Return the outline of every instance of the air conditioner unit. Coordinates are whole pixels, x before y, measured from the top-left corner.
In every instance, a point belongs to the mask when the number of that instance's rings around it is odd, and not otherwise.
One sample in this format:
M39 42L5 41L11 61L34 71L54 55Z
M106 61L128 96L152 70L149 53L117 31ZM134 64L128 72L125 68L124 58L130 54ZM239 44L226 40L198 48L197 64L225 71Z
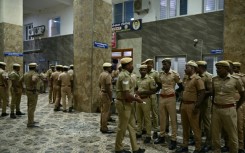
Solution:
M29 29L28 30L28 36L33 36L34 35L33 28Z
M33 29L35 37L36 36L43 35L45 31L45 27L43 24L42 26L34 27Z
M147 14L149 11L151 3L150 0L134 0L134 12L138 14L138 15L143 14Z

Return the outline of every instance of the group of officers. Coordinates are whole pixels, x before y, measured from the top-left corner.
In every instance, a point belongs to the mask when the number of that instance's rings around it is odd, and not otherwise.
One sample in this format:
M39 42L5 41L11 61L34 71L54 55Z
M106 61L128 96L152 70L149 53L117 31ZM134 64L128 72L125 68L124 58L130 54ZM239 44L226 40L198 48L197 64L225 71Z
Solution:
M118 115L118 124L115 145L115 153L129 153L132 151L124 150L122 142L125 136L126 131L128 129L131 146L133 153L143 153L146 149L141 149L137 143L137 139L142 137L143 131L147 132L143 143L151 143L152 139L154 144L163 144L166 140L168 124L170 117L171 133L170 142L168 148L178 153L184 152L188 152L189 137L192 131L194 135L195 147L194 153L207 152L211 150L216 153L224 152L237 153L244 153L245 117L244 91L245 79L245 75L240 72L241 63L228 60L223 60L216 63L217 77L207 72L207 61L190 61L186 63L185 70L185 76L181 81L179 73L171 69L171 58L166 58L162 60L162 71L158 72L153 69L154 62L152 58L142 62L139 68L140 76L133 74L133 58L121 58L119 67L120 71L116 80L115 87L116 96L115 104ZM101 110L101 125L100 129L102 133L111 133L107 126L107 122L110 115L110 105L113 98L112 88L115 72L112 72L111 63L103 63L103 70L99 78ZM176 92L181 94L179 95L181 120L183 131L183 142L181 146L177 148L177 122L176 99ZM202 144L202 130L205 135L206 139ZM221 147L221 137L225 142L225 146ZM160 124L160 134L158 134L158 120ZM159 103L157 103L157 99L156 92L159 96ZM178 85L178 89L174 88Z
M38 65L35 63L31 63L27 66L29 66L29 71L22 76L20 73L20 69L21 65L16 63L12 65L13 70L8 74L5 69L7 64L4 62L0 62L0 101L2 101L2 112L1 116L4 117L9 115L6 111L8 98L9 87L10 85L11 101L10 108L10 118L14 119L18 116L25 115L24 113L20 111L20 107L21 97L22 93L25 92L27 99L27 107L28 117L27 128L33 128L37 127L38 122L34 121L34 115L37 103L39 91L39 84L41 77L37 70ZM66 105L66 99L68 99L68 107L69 107L68 111L72 113L72 97L73 73L73 65L70 66L70 71L68 66L57 65L55 70L53 65L51 65L51 69L47 71L47 76L49 83L50 97L54 97L50 99L50 103L55 102L55 106L54 111L59 111L61 106L60 99L62 99L63 112L67 112Z

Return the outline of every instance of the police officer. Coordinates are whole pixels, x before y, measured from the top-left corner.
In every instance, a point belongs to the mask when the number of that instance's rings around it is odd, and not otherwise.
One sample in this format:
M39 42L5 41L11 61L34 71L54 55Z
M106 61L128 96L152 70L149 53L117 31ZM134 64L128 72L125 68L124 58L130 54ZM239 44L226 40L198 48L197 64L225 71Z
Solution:
M2 117L7 116L10 114L6 113L7 102L8 94L7 95L8 89L8 75L5 70L6 64L7 63L1 62L0 63L0 101L2 98L2 113L1 115Z
M55 72L55 66L51 64L50 67L50 68L46 73L48 81L49 89L49 103L54 103L55 101L55 97L53 97L53 87L52 89L50 78L52 73Z
M197 153L201 151L201 130L199 124L199 115L200 111L199 111L201 103L202 102L205 95L205 88L204 83L200 77L196 74L196 70L198 66L195 62L191 61L189 61L186 65L185 74L188 76L183 81L184 90L183 91L181 109L181 118L183 130L183 142L182 147L179 148L175 151L178 153L184 152L188 152L188 142L190 131L189 132L190 128L191 127L194 133L195 144L195 148L194 153Z
M205 152L208 152L211 148L211 134L210 130L211 118L211 101L210 97L212 89L212 74L208 73L206 69L207 69L207 62L205 61L197 61L196 63L198 66L197 72L203 81L205 86L205 97L200 107L200 122L203 126L206 137L206 139L204 147L201 149Z
M144 141L144 143L150 143L151 139L151 119L150 115L151 109L151 105L150 96L156 92L155 81L147 75L147 65L141 65L139 71L141 75L141 76L137 78L136 89L136 94L140 96L140 98L146 103L136 103L137 124L137 135L138 137L142 135L142 125L144 122L146 130L146 135L147 135Z
M20 106L22 90L22 85L20 81L20 79L21 77L19 73L20 69L20 64L16 64L18 63L14 64L13 65L13 71L10 73L9 78L11 81L11 98L12 96L11 101L11 111L10 118L11 118L15 119L17 114L18 115L23 115L25 114L20 111ZM15 110L16 108L16 114L15 116Z
M74 66L72 63L69 67L71 68L68 70L68 72L73 79L74 81ZM72 99L72 110L74 108L74 104L73 95L73 89L72 91L72 95L71 93Z
M212 140L214 149L214 152L220 152L220 138L221 128L223 127L228 136L229 144L229 152L233 153L237 153L238 149L237 123L236 100L234 94L235 96L236 91L238 91L240 95L240 99L237 103L237 107L238 109L241 105L243 101L244 95L244 88L243 88L241 80L237 77L229 73L230 69L229 66L230 66L228 62L226 61L220 61L215 64L218 76L214 77L212 81L213 89L213 111L211 119L212 136Z
M34 119L34 115L37 103L38 98L37 85L37 84L39 80L39 75L36 71L37 65L36 63L30 63L29 66L29 71L25 73L22 79L21 78L21 82L23 81L25 85L26 89L27 100L28 112L28 118L27 127L30 128L39 127L34 124L38 122L35 122Z
M71 93L73 86L73 76L72 78L68 72L69 67L67 66L63 66L63 72L59 75L58 79L58 83L61 87L61 96L62 102L63 112L67 112L66 107L66 98L68 98L68 103L69 111L71 114L72 110L72 95L71 97L72 93Z
M160 135L157 140L153 143L157 144L164 143L165 141L165 134L167 122L166 117L168 117L167 113L168 114L169 114L171 120L171 124L172 132L171 139L169 147L170 151L176 148L177 132L177 125L176 102L175 89L175 85L178 84L179 88L178 90L182 91L183 89L182 83L180 79L180 75L175 71L174 72L171 68L171 58L166 58L162 60L162 70L159 75L162 84L162 88L159 99L159 107L160 127Z
M133 153L141 153L145 152L145 149L141 149L138 145L136 139L135 127L135 123L134 108L133 101L136 101L143 104L143 100L138 97L140 96L135 95L134 97L134 86L132 85L132 81L131 74L133 70L133 62L132 58L122 58L121 60L122 70L118 77L118 79L116 85L116 107L118 114L118 125L115 143L115 152L118 153L130 153L130 151L125 150L124 151L122 142L125 136L126 131L128 128L130 140Z
M152 127L154 132L153 135L153 139L156 139L158 136L157 132L158 130L158 116L159 112L158 110L157 99L156 94L152 94L154 95L151 95L151 107L153 123ZM148 59L143 62L147 65L147 74L154 79L156 84L157 84L157 91L160 90L162 85L159 79L159 73L155 70L153 69L154 65L153 59Z
M112 68L111 69L112 65L111 63L104 63L103 65L103 69L104 71L100 74L99 79L99 83L100 93L99 97L100 97L101 116L100 125L100 131L103 133L112 133L112 131L108 130L108 129L107 125L110 111L110 107L112 99L112 78L110 72L111 74Z
M63 66L61 65L56 65L56 70L55 72L51 74L50 81L51 85L53 89L53 95L55 98L55 104L54 111L60 111L60 107L61 95L61 88L59 84L58 83L58 79L59 75L63 72L62 71Z

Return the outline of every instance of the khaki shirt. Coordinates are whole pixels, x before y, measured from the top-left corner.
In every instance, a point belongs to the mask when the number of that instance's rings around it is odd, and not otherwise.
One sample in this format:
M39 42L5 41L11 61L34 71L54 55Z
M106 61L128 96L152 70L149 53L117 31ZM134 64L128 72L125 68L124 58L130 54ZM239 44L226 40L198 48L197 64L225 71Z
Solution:
M244 90L241 80L240 81L239 77L233 76L229 74L228 74L226 78L221 78L218 76L214 77L212 81L213 81L214 99L214 103L221 104L221 105L228 104L233 104L237 101L236 100L235 96L234 96L237 91L239 92L243 92Z
M72 75L71 76L72 78L74 73L73 69L69 69L71 70L68 70L68 74Z
M181 83L180 75L177 72L172 70L171 68L168 73L165 73L165 71L161 71L159 75L160 80L162 84L161 96L162 95L168 95L175 94L175 87L176 83Z
M199 75L203 81L205 86L205 90L207 91L211 91L212 89L212 74L208 73L206 70L203 74Z
M101 91L109 93L107 92L110 92L112 89L112 78L110 74L108 73L110 72L104 71L100 74L99 79L99 86ZM107 90L106 86L109 85L110 87L110 91L107 91Z
M240 78L242 83L243 83L243 87L245 88L245 75L241 73L233 73L234 76L236 76ZM240 95L238 91L237 90L234 96L237 102L238 100L239 102L240 96Z
M8 86L7 82L8 78L8 75L6 71L0 68L0 86L8 87L6 86Z
M73 79L68 72L63 72L59 75L58 80L61 81L61 86L71 86L71 82Z
M116 95L117 99L125 99L125 97L123 97L122 92L127 91L128 91L132 94L134 93L134 89L135 87L133 81L134 83L134 79L131 76L131 75L127 70L123 69L119 74L118 79L116 85Z
M154 79L150 78L147 74L144 78L138 77L137 79L136 86L138 89L138 91L151 91L156 89L155 84L155 83ZM146 95L144 96L148 96L150 95ZM141 96L143 96L142 94Z
M60 85L58 83L58 79L59 75L63 72L57 71L56 71L52 73L50 79L52 83L53 87Z
M48 69L50 70L47 70L46 75L48 79L49 80L51 76L52 72L53 73L52 69Z
M198 76L195 72L192 76L188 77L188 76L184 78L183 83L184 88L183 95L183 101L195 101L196 103L198 96L198 91L206 89L205 88L204 83L200 77L201 76Z
M19 72L15 71L12 71L9 75L9 79L10 79L12 83L12 87L15 88L22 88L22 83L20 81L21 76L20 76Z
M39 74L33 70L30 70L30 71L24 74L23 79L25 85L27 90L36 90L37 88L37 84L39 80Z
M148 76L152 77L155 81L156 82L162 83L161 82L159 78L159 74L156 70L152 69L148 74Z

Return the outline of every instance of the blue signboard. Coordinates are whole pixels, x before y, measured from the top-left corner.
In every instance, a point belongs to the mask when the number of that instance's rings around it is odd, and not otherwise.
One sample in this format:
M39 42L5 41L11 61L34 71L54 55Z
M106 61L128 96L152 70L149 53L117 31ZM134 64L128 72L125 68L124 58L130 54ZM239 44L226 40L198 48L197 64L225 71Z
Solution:
M23 56L23 53L13 52L4 52L4 56L15 56L19 57Z
M210 53L213 54L219 54L223 53L223 50L221 49L213 49L215 50L211 50Z
M142 27L142 19L139 19L135 20L127 22L118 23L112 24L112 31L117 32L128 31L132 30L130 31L136 31L141 29Z
M94 47L99 48L103 48L107 49L108 48L108 44L100 42L98 42L94 41Z

